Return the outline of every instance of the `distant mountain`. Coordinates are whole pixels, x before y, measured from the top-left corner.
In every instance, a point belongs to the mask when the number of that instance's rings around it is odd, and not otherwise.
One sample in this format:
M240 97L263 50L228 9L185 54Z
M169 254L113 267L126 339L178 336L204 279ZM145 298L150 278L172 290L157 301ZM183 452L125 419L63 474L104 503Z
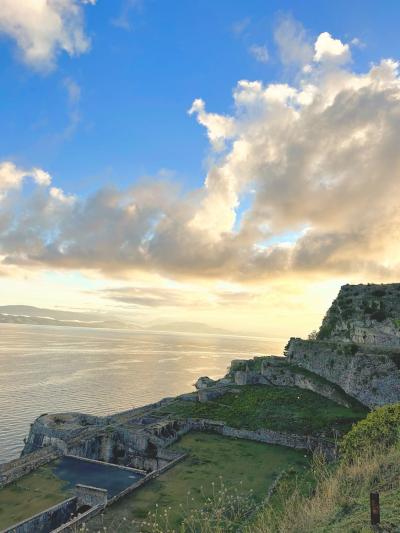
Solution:
M97 321L110 318L96 313L79 312L58 310L24 305L7 305L5 306L0 306L0 314L4 314L18 316L49 318L59 320L63 320L84 321L88 322Z
M151 331L181 332L188 333L211 334L231 335L232 332L220 328L216 328L203 323L191 322L169 322L167 323L156 323L146 328Z
M135 325L126 323L112 317L106 316L101 314L56 310L41 308L37 308L33 306L17 305L9 305L7 306L0 306L0 323L24 324L53 326L74 327L108 328L123 329L136 329Z
M8 305L6 306L0 306L0 323L23 324L50 326L125 329L136 331L146 331L179 332L199 334L209 334L228 335L233 333L220 328L216 328L203 323L191 322L168 322L156 323L141 326L109 315L105 315L101 313L90 313L58 310L22 305Z

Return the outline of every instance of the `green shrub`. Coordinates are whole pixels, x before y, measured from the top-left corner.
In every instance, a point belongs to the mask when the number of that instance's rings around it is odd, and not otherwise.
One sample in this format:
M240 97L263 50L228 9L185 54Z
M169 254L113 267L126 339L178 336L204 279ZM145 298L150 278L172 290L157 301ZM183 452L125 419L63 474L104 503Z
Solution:
M384 289L377 289L373 291L372 290L372 294L375 296L379 297L383 297L386 293Z
M344 460L350 461L364 453L368 453L374 448L391 446L400 440L400 403L378 408L369 414L366 418L355 425L350 432L345 435L340 446L341 454Z
M380 322L384 321L387 317L387 313L382 309L381 309L374 312L370 315L372 319L376 320L376 321Z

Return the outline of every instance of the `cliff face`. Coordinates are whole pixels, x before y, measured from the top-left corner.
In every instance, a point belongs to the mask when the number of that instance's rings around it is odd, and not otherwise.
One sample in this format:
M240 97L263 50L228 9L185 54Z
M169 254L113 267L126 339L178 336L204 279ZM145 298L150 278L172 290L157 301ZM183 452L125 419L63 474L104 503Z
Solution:
M287 357L290 362L306 369L338 385L348 394L370 408L400 401L400 383L399 356L396 352L392 353L380 351L377 347L365 345L359 348L354 344L337 342L315 341L296 339L291 339L287 348Z
M344 393L370 408L400 401L400 284L370 285L346 285L342 287L337 297L326 314L316 339L310 340L291 338L285 350L286 357L267 357L262 363L256 359L248 361L234 361L229 375L237 385L256 383L299 387L309 389L344 405L349 401L340 394L340 390ZM304 375L301 369L309 373Z
M323 321L317 337L318 340L329 340L390 347L400 347L400 284L376 285L372 284L364 285L346 285L342 287L337 297L332 304Z

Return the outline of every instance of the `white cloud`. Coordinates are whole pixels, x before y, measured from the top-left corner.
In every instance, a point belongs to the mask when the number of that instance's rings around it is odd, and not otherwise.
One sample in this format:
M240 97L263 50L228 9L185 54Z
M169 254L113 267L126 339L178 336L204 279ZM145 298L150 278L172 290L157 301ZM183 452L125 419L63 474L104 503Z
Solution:
M76 197L72 195L66 195L62 189L55 187L51 187L49 191L50 196L58 201L62 204L71 205L75 203L76 199Z
M349 44L343 44L339 39L335 39L327 32L323 32L318 37L315 43L315 51L314 60L318 62L329 61L333 61L341 63L347 63L351 58Z
M8 189L16 188L20 187L22 181L26 173L20 169L18 169L14 163L7 161L0 163L0 191L4 191Z
M0 191L6 191L12 189L16 189L20 188L25 178L30 177L40 186L49 186L51 182L51 176L46 172L38 168L27 170L19 168L11 161L5 161L0 164Z
M2 0L0 7L0 33L6 34L16 42L23 61L38 70L48 70L55 66L57 55L61 52L65 52L71 56L79 55L89 50L90 41L85 33L83 11L82 4L95 4L95 0L39 0Z
M269 60L269 55L268 50L266 46L256 45L252 45L249 49L250 54L259 62L263 63L267 63Z
M232 27L232 31L235 35L239 36L242 35L249 26L251 22L251 21L250 17L246 17L233 23Z
M234 122L232 118L216 114L206 112L204 100L199 99L195 99L188 113L191 114L196 114L199 123L206 127L208 136L214 150L219 151L224 149L225 145L225 140L233 135L233 128Z
M31 173L34 179L38 185L47 186L51 185L51 178L50 174L43 170L39 168L35 168L29 173Z
M111 20L112 25L118 28L128 31L132 29L131 15L132 11L137 11L142 8L143 0L123 0L121 9L119 13L116 17Z
M291 16L285 15L280 18L274 32L275 41L278 47L280 58L283 64L288 66L293 65L297 66L306 65L312 60L313 54L312 44L303 26Z
M203 187L183 196L172 181L161 180L147 181L124 190L112 188L101 189L87 199L72 198L55 187L50 188L44 174L34 169L27 172L8 162L0 164L0 191L3 195L0 222L0 256L6 258L3 265L16 264L99 270L111 275L134 274L141 270L175 278L214 278L226 280L257 280L298 276L349 276L355 272L382 279L400 275L400 153L397 146L400 133L400 81L397 61L384 60L362 73L354 72L342 61L347 54L346 44L330 37L318 43L320 57L306 73L300 63L294 84L241 80L234 89L232 114L209 113L202 99L195 100L190 111L206 129L213 150L225 149L212 157ZM21 183L27 175L37 180L35 190L21 188Z
M63 80L63 84L65 89L67 93L68 103L68 108L69 122L64 130L62 135L64 138L68 138L72 135L79 124L81 120L80 106L81 94L81 88L77 82L71 78L68 77Z
M70 104L75 105L79 103L81 95L81 89L79 85L71 78L65 78L64 81L64 86L67 92Z

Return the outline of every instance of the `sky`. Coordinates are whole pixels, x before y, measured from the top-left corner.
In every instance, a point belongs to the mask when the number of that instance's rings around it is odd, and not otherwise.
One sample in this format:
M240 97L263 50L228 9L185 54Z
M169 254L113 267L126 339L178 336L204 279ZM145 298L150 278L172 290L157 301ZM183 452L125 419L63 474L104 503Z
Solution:
M0 0L0 303L95 311L121 316L138 323L173 320L202 322L239 333L274 337L303 336L316 327L342 284L399 281L400 95L398 28L400 6L396 0L370 1L199 0L170 2L155 0Z

